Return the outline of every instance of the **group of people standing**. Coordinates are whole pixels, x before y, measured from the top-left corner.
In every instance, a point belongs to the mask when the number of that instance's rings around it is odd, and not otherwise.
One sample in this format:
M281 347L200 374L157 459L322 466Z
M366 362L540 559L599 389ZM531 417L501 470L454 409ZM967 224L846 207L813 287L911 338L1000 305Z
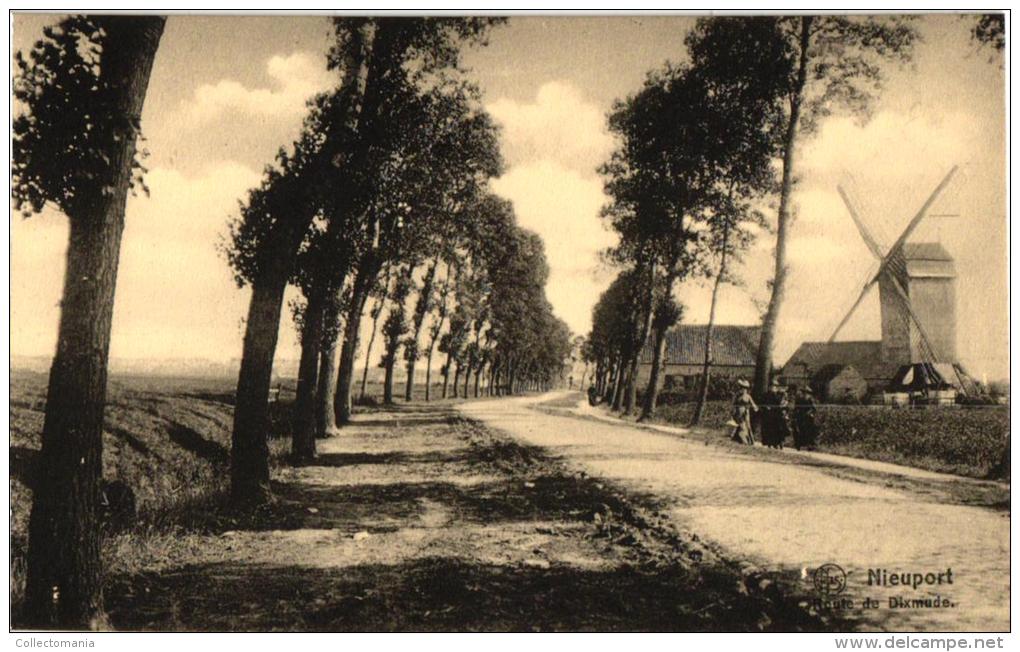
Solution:
M756 443L753 417L757 415L762 445L772 448L782 449L787 438L792 437L794 446L798 449L815 450L819 430L816 422L817 402L810 387L805 386L796 390L791 397L784 386L773 379L768 392L762 397L761 407L757 406L750 393L750 384L744 380L738 380L739 390L733 400L733 410L732 417L735 424L732 435L733 440L748 445Z

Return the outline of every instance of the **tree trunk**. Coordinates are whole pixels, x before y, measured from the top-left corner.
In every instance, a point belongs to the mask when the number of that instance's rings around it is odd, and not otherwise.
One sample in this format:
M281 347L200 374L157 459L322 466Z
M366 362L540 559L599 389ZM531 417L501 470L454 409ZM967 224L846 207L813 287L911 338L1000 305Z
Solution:
M697 425L702 417L705 405L708 399L709 385L711 379L712 353L713 343L712 339L719 291L725 275L727 256L728 234L728 228L723 237L723 250L721 255L719 271L715 279L710 304L710 313L706 329L705 352L704 363L698 400L691 421L691 425Z
M112 316L125 208L136 148L135 133L126 118L140 116L154 59L163 30L165 17L99 17L107 31L101 74L113 86L112 119L125 119L114 127L119 135L109 151L111 178L95 180L99 187L109 187L110 193L95 193L95 200L78 215L70 216L70 230L56 352L50 370L41 450L38 459L30 518L25 620L35 628L96 629L105 625L102 600L100 542L97 516L102 470L102 434Z
M316 446L315 442L317 429L316 406L316 395L318 387L318 376L324 321L325 296L323 290L313 290L308 294L301 335L301 354L298 372L298 379L293 411L292 456L295 462L307 462L316 456Z
M351 390L352 386L361 319L365 304L378 272L378 267L370 259L363 259L356 276L349 307L345 320L334 402L334 407L337 424L341 426L350 423L352 414Z
M787 270L786 263L786 253L790 224L790 204L792 196L794 156L798 125L809 60L808 49L810 42L810 26L813 18L805 15L801 18L800 57L796 86L790 98L790 114L784 140L781 189L777 223L777 231L775 255L775 274L770 298L764 320L756 360L753 388L755 399L764 396L769 383L773 365L773 351L776 331L785 294Z
M394 380L393 375L395 363L395 353L388 353L384 360L384 368L385 372L384 381L384 395L383 400L384 404L389 405L393 404L393 394Z
M462 364L457 360L452 386L453 392L453 398L458 398L459 380L461 373Z
M637 375L639 367L639 362L641 354L641 350L639 347L638 351L632 354L629 359L626 374L627 381L625 386L624 395L621 405L622 409L621 416L627 416L631 414L636 406L637 382Z
M611 410L618 411L621 409L622 401L626 383L625 371L626 367L626 357L621 355L617 365L617 380L614 387L613 396L611 404Z
M471 375L475 364L475 355L472 353L469 357L466 366L466 371L464 375L463 394L463 398L467 399L468 397L469 384Z
M410 340L411 344L407 348L407 376L405 390L405 401L413 401L414 372L419 355L418 348L418 343L424 320L431 308L432 289L440 258L436 256L426 273L422 281L422 286L416 304L413 319L413 327Z
M405 388L404 397L405 401L412 401L413 399L414 376L417 358L417 356L412 353L412 357L408 359L406 368L407 376L405 383Z
M287 283L287 275L280 274L275 278L261 280L253 284L244 340L243 354L236 392L231 460L231 493L233 502L241 507L267 503L270 495L268 450L267 440L269 427L268 399L271 382L272 368L277 342L284 291Z
M372 324L370 338L367 345L365 359L365 363L362 376L359 396L362 400L366 397L367 378L369 371L372 350L377 333L378 323L382 310L382 306L386 299L386 293L383 296L378 298L376 306L374 306L371 312L372 316Z
M479 384L480 378L482 374L484 365L480 365L475 371L474 375L473 394L474 398L479 398Z
M448 397L449 371L450 371L451 359L450 355L448 354L445 366L444 366L442 371L443 379L442 394L442 398L445 399Z
M643 402L641 415L638 420L644 421L654 416L659 388L659 379L661 363L665 352L666 334L668 326L655 324L653 328L653 355L651 363L649 379Z
M616 373L617 369L610 359L608 366L606 384L603 400L605 402L611 403L613 397L613 393L617 375Z
M320 356L320 368L318 376L318 387L316 401L316 411L317 437L323 438L334 436L337 432L335 417L334 401L337 387L337 346L338 334L334 328L331 335L324 339ZM333 313L332 317L336 319L337 315Z
M629 415L635 410L637 399L637 381L639 368L645 345L648 341L652 324L654 294L653 289L654 285L655 265L650 265L648 269L649 277L644 300L640 339L631 362L626 400L623 415Z
M430 345L427 352L426 361L425 387L424 400L429 403L431 396L430 388L431 384L431 369L433 354L433 347L430 343Z

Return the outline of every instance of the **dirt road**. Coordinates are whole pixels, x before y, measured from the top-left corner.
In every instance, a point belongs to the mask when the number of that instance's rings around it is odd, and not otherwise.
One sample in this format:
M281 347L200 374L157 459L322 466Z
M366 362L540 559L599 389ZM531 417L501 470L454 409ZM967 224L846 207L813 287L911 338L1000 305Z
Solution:
M313 463L297 467L283 464L274 469L274 503L253 514L234 513L216 503L196 505L183 523L147 538L131 534L113 542L114 561L105 595L112 624L120 630L251 631L694 631L825 630L827 626L803 617L801 612L737 589L742 579L732 566L708 555L695 559L651 527L630 525L623 496L601 481L570 472L558 461L454 413L450 405L402 405L360 415L336 437L319 441L319 456Z
M775 463L727 451L724 447L696 443L671 435L565 415L559 416L532 409L536 403L569 396L567 392L538 397L469 403L460 407L463 413L506 432L526 443L541 447L631 491L649 493L668 500L673 522L717 545L731 558L751 561L779 574L790 590L803 593L806 600L825 600L864 630L955 631L1007 631L1009 627L1009 511L936 503L932 497L885 486L881 479L861 482L816 467ZM905 573L920 575L920 587L877 585L878 580ZM866 598L874 601L874 607L863 608ZM845 572L845 589L839 589Z

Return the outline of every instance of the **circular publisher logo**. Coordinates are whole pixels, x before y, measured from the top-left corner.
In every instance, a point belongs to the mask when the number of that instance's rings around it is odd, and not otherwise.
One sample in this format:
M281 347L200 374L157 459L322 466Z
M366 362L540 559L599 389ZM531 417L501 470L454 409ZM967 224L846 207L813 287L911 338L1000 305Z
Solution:
M839 565L832 563L827 563L815 569L813 576L813 582L815 590L820 594L828 596L841 594L845 589L847 582L847 577L846 573Z

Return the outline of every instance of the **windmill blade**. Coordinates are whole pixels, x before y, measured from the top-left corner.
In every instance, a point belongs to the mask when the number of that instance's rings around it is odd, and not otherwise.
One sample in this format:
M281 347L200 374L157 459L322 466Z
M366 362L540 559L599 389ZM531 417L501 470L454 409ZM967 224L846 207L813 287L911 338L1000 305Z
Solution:
M870 232L857 212L852 202L842 186L837 185L837 190L853 221L863 239L874 256L880 261L884 259L885 255L881 248Z
M877 275L874 279L865 284L858 298L840 322L828 340L829 343L833 342L839 333L849 320L861 303L867 294L876 282L878 278Z
M925 216L927 211L938 196L948 184L959 168L955 165L947 174L933 191L917 213L911 220L900 236L888 251L875 277L875 282L884 273L896 253L900 250L907 239L916 228Z

